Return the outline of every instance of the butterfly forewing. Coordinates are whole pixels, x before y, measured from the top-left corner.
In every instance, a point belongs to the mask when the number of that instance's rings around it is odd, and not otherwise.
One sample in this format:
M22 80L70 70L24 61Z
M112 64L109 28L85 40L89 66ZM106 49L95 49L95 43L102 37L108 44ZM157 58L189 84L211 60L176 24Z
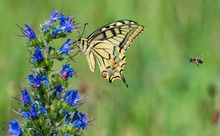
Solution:
M91 34L87 39L83 38L82 38L80 42L80 46L79 46L82 52L86 55L91 71L94 72L95 66L95 60L97 61L101 72L103 77L107 79L111 82L115 80L116 79L121 79L126 85L127 87L127 84L123 75L122 74L124 70L124 66L126 65L125 58L125 54L124 54L134 40L138 35L138 34L142 32L144 28L143 26L139 25L135 22L130 20L123 20L115 22L114 22L100 28Z
M135 21L127 20L122 20L120 21L114 22L100 28L93 33L88 37L88 43L89 43L95 40L107 40L111 42L115 45L119 46L123 54L128 48L133 41L138 35L139 33L143 31L144 27L140 25L138 25ZM115 41L117 42L114 42Z

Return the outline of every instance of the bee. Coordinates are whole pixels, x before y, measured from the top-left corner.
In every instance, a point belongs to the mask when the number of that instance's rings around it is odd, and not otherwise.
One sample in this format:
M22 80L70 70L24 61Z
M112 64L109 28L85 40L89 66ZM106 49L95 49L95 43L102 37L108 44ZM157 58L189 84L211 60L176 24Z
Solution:
M202 57L197 57L189 58L188 59L190 63L194 63L198 66L200 65L198 64L203 64L202 58L203 58L203 54Z

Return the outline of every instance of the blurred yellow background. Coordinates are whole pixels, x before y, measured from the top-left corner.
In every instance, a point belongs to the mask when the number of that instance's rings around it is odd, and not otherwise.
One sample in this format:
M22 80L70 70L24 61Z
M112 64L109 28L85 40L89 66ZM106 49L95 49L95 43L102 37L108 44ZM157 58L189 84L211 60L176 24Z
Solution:
M89 118L96 117L95 121L88 128L85 133L85 136L220 136L220 129L218 120L213 121L214 114L218 115L220 108L220 43L220 0L123 0L39 0L35 1L27 0L20 1L4 0L0 0L1 19L0 42L0 125L4 127L8 127L8 122L13 119L20 118L9 109L18 109L18 102L10 96L20 97L19 86L28 88L26 78L29 73L30 64L28 62L29 53L24 45L27 39L16 36L15 34L21 34L20 30L15 24L22 26L28 23L39 35L39 25L49 18L50 12L54 9L60 10L67 15L72 15L82 27L84 23L88 23L83 37L89 36L95 30L104 25L117 20L126 19L130 19L135 21L144 26L145 30L140 34L126 53L127 64L123 73L129 86L127 89L122 81L116 80L111 84L102 78L98 68L93 75L89 68L85 56L81 54L80 56L76 58L76 62L71 62L71 64L78 73L77 78L72 80L71 85L72 89L79 89L82 95L87 94L87 102L79 109L84 112L87 112ZM204 63L198 67L194 64L190 64L187 57L198 57L204 53ZM77 33L70 36L73 41L76 37Z

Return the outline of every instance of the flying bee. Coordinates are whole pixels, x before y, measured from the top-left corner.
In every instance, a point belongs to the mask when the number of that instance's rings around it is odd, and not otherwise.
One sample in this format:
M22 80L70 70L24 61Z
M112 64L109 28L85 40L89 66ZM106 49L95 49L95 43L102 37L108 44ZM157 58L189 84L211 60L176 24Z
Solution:
M202 55L202 57L198 57L188 58L190 63L194 63L198 66L200 65L198 64L203 64L202 58L203 58L204 55Z

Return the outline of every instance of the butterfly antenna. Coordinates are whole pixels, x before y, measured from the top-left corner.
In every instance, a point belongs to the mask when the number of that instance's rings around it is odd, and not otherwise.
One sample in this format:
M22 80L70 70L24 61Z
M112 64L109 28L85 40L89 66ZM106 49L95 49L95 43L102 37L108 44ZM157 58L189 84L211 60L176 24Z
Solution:
M79 36L82 37L83 33L84 35L86 25L88 25L88 23L85 23L84 25L82 34Z

